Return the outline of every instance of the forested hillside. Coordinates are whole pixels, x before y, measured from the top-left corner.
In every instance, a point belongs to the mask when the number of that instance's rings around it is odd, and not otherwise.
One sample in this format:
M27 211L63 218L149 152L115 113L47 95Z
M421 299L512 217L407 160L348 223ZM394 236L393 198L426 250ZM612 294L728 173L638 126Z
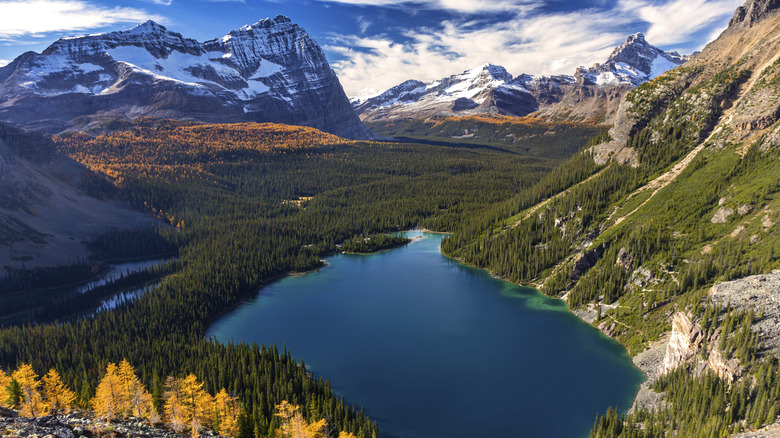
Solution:
M377 436L377 427L359 410L348 406L330 391L329 383L310 375L303 364L275 346L224 345L204 339L206 326L281 274L318 268L321 259L346 241L348 250L372 250L356 244L358 237L421 226L437 230L454 230L464 218L478 215L491 204L508 198L547 173L560 161L494 149L413 144L350 142L311 129L273 125L195 125L178 122L143 120L125 130L94 137L74 133L54 138L59 150L114 178L120 196L136 209L156 215L173 226L158 234L146 234L150 248L159 247L160 236L180 249L176 273L165 278L162 284L136 301L76 322L13 327L0 330L0 364L11 369L28 362L38 374L55 367L83 405L90 401L107 364L127 359L136 366L141 381L154 391L168 374L180 379L194 372L211 394L223 387L238 399L244 413L239 422L239 436L268 436L281 425L273 409L284 400L300 407L304 418L310 421L326 419L332 437L342 430L360 437ZM139 235L115 233L94 242L105 255L120 254L129 240L137 240Z
M778 356L771 336L759 335L755 325L767 317L760 308L738 311L729 306L714 306L707 297L715 284L780 268L780 234L776 228L780 215L780 152L778 114L778 17L776 13L752 26L735 24L689 63L635 89L621 105L618 121L603 141L574 158L536 185L468 223L443 244L443 252L515 282L537 285L544 293L564 298L572 309L624 344L633 356L641 353L663 336L703 333L680 360L670 341L660 376L649 382L666 402L633 411L623 422L615 411L596 421L593 436L657 437L666 436L720 436L774 422L780 407L780 387L777 380ZM672 325L675 314L695 327L689 334L683 324ZM581 170L575 178L565 168ZM654 366L645 371L658 375Z

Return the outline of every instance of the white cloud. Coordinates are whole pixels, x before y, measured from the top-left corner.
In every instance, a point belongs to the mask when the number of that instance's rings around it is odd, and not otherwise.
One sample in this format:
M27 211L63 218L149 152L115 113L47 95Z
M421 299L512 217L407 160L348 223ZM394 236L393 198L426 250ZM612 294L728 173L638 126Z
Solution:
M537 7L541 5L541 1L537 0L414 0L410 1L386 0L321 0L328 2L365 6L399 7L403 7L411 5L420 5L429 9L434 9L447 10L466 13L509 11L517 12L521 10L529 10Z
M145 0L148 2L159 5L169 6L172 4L172 0Z
M709 35L717 35L723 28L738 6L743 4L745 0L671 0L661 4L652 3L646 0L620 0L620 8L628 14L634 14L638 19L647 22L650 26L646 33L647 39L657 45L679 44L690 40L693 35L700 31L715 27Z
M0 67L1 67L5 66L11 62L11 60L1 59L0 60Z
M141 9L122 7L109 8L81 0L12 0L0 2L0 38L17 37L27 35L38 35L50 32L78 31L103 27L118 23L136 23L151 19L158 21L165 22L164 18L150 14Z
M472 22L458 23L450 21L442 23L441 28L407 31L405 35L410 42L401 44L386 37L333 36L326 48L345 57L333 63L347 94L353 96L372 94L410 79L430 81L460 72L488 62L502 65L512 74L528 73L571 74L578 65L589 65L606 58L615 45L623 41L627 34L615 30L615 16L594 11L547 15L487 25Z
M573 74L576 67L604 61L614 47L622 43L629 34L643 31L652 45L667 47L702 47L707 41L693 40L719 33L742 0L630 0L604 1L605 8L576 10L567 12L544 13L533 0L417 0L413 2L386 0L325 0L332 2L390 7L414 5L463 12L463 19L442 22L438 26L406 30L403 42L384 34L371 36L332 35L325 48L341 56L333 64L348 95L360 96L383 90L409 79L429 81L452 75L488 62L503 65L511 74ZM468 13L475 10L503 10L504 21L496 23L467 21Z

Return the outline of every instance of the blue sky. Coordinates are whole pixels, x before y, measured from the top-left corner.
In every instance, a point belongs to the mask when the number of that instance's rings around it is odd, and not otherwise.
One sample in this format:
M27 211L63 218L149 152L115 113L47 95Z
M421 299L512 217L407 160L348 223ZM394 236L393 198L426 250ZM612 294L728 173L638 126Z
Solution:
M269 1L235 0L144 0L111 2L100 0L0 0L0 66L28 50L40 52L58 37L125 29L147 19L153 19L168 28L200 41L222 36L230 30L279 14L286 15L307 30L324 49L349 96L360 96L383 90L408 79L433 80L490 62L504 66L513 74L572 74L577 65L589 65L604 60L615 46L623 42L628 34L643 32L650 43L665 49L688 53L700 49L722 31L735 10L745 0L417 0L409 2L390 0L279 0Z

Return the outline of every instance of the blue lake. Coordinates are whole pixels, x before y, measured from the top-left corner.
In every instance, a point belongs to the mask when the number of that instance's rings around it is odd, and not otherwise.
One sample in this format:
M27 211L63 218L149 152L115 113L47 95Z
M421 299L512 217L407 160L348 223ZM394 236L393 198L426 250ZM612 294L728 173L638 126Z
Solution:
M263 288L257 296L215 322L206 333L225 343L231 340L287 347L294 356L305 361L315 375L330 379L332 388L349 402L362 407L378 423L383 436L412 438L507 437L587 437L595 417L611 406L627 410L644 376L633 366L624 348L566 310L563 302L491 277L487 272L470 268L440 254L441 235L409 231L415 241L404 247L372 255L338 254L328 259L328 267L302 276L284 278Z

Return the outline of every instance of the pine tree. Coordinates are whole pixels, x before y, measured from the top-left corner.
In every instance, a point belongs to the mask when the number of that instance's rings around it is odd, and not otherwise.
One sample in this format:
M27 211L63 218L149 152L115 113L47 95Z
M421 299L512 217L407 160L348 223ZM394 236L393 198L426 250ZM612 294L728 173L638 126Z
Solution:
M62 381L60 376L53 367L42 379L43 393L48 414L54 415L60 412L69 413L75 401L76 397L75 393L68 388Z
M20 405L20 415L28 417L36 417L44 413L46 408L39 390L41 383L38 379L38 376L29 364L22 364L12 375L13 379L18 383L22 395Z

